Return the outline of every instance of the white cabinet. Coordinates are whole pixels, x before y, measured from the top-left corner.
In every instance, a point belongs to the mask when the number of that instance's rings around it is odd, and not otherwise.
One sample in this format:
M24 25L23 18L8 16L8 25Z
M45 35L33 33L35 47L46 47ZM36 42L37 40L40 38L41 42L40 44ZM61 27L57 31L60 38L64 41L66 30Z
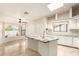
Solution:
M79 49L79 37L75 37L74 39L73 37L73 47L78 47Z
M72 46L72 37L64 37L64 43L65 45Z
M58 44L62 44L63 45L75 47L79 48L79 37L70 37L60 36L58 42Z
M49 54L49 48L48 45L49 47L49 43L44 43L39 41L39 50L37 51L39 51L41 55L45 55L45 56ZM46 51L47 51L47 52L46 53ZM48 48L47 48L47 47L48 47Z
M64 38L63 36L60 36L58 37L59 41L58 39L58 44L64 44L65 39Z
M71 30L72 29L79 29L79 16L76 16L71 19L69 24L71 25L69 26Z
M72 19L72 21L71 19L69 24L70 24L69 28L70 26L70 29L77 29L77 20Z
M45 42L47 43L39 41L39 50L38 50L41 55L44 56L56 56L57 54L57 40L54 40L50 42Z
M79 30L79 18L77 21L77 27Z
M72 37L68 37L63 36L59 37L58 44L60 44L65 45L72 46Z
M38 51L38 40L37 40L30 38L28 40L28 48L30 48L36 51Z
M57 40L53 40L48 42L44 42L36 39L33 39L29 38L28 41L28 48L32 49L38 52L43 56L56 56L57 54Z

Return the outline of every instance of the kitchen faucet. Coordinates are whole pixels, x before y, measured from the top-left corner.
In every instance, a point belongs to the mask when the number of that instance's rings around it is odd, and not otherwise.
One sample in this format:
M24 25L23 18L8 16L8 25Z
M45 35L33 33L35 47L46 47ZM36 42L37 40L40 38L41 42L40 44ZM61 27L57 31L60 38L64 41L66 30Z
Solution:
M43 32L43 38L45 38L48 30L48 28L46 28Z

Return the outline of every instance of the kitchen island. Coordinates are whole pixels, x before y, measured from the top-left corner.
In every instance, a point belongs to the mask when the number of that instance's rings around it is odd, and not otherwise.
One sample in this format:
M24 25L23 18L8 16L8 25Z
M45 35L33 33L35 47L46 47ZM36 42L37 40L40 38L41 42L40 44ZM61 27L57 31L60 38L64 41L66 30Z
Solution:
M57 40L59 39L52 37L46 37L44 38L36 36L30 36L26 37L28 38L28 48L32 49L38 52L43 56L56 56L57 54Z

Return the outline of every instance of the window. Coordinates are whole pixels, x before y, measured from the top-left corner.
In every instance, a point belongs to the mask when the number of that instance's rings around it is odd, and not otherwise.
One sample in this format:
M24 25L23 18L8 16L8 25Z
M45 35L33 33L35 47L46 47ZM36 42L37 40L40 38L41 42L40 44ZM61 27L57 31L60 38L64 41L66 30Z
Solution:
M60 25L59 24L55 24L53 27L54 32L59 32L60 30Z
M9 37L18 35L18 26L17 26L13 24L5 24L5 37Z
M61 28L60 26L61 32L67 32L68 31L67 27L68 29L68 24L61 24Z
M55 23L54 23L53 27L53 31L56 32L67 32L68 30L68 23L64 22L63 23L59 22Z

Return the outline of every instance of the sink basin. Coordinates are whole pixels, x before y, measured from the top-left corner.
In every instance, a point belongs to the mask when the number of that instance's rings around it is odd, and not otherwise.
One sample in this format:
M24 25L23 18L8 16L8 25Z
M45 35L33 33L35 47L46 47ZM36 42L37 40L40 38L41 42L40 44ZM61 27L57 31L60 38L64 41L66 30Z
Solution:
M48 37L50 36L42 37L40 35L41 40L40 38L41 41L46 41L44 42L54 40L58 38L54 37Z

